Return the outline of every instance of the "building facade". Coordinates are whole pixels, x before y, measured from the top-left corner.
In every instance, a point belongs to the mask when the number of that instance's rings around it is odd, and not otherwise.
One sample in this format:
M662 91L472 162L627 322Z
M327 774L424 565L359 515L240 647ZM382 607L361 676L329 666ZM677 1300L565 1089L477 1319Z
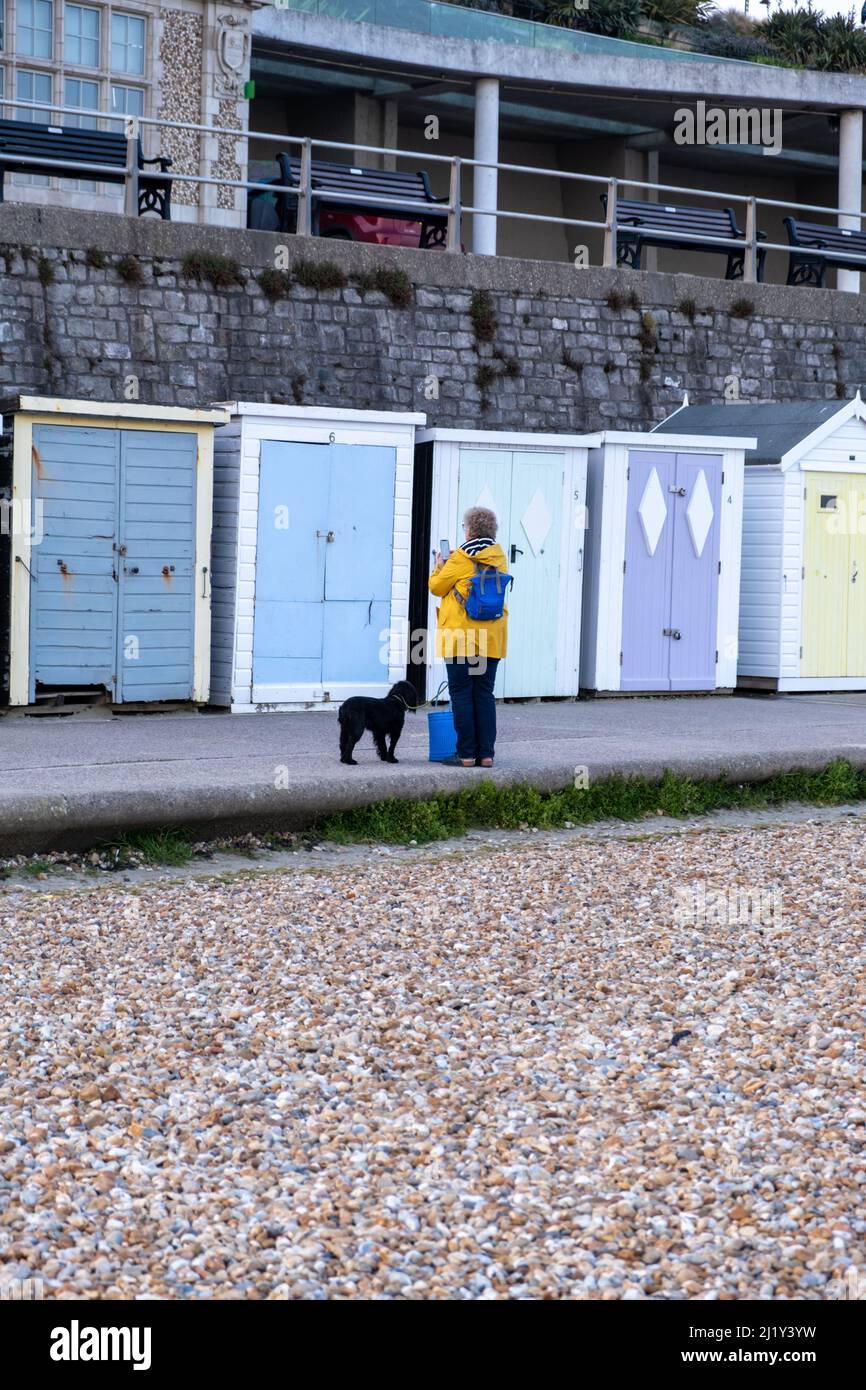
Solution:
M3 117L117 129L118 122L105 117L137 116L146 119L141 131L145 154L171 157L173 173L242 181L246 176L246 145L227 132L246 129L248 104L243 88L249 76L251 4L240 0L173 0L169 5L153 0L0 0L0 95ZM43 175L17 174L7 195L18 201L44 203L49 190L52 203L117 212L123 211L123 189L89 180L50 180ZM246 198L244 191L227 184L197 184L177 180L172 191L173 220L244 226ZM225 137L188 128L199 124L226 129ZM51 115L49 107L72 108ZM167 124L147 125L151 119Z

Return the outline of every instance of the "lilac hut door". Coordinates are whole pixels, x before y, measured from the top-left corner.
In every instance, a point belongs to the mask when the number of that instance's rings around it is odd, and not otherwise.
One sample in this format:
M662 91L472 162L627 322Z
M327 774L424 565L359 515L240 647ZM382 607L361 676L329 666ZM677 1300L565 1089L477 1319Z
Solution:
M722 455L677 454L676 492L673 496L674 530L670 626L681 637L670 641L670 689L685 691L714 689L716 682Z
M677 455L671 452L632 450L629 455L622 627L621 690L670 690L669 660L671 639L663 631L670 626L671 569L674 532L672 510L673 494L668 490L675 485Z

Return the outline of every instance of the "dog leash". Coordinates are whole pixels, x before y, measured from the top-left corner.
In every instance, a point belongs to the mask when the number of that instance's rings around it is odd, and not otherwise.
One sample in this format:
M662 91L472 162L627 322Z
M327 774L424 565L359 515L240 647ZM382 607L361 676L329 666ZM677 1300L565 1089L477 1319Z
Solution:
M397 695L396 698L400 700L406 710L412 712L417 712L427 707L427 706L436 704L442 691L446 689L448 684L447 680L442 682L433 697L419 705L415 706L410 706L403 700L402 696Z

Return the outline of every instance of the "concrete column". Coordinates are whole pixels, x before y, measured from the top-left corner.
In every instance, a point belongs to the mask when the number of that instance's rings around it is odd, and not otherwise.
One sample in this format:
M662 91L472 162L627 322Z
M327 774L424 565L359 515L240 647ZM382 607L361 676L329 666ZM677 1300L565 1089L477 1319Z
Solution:
M360 146L381 146L383 117L381 104L378 100L356 93L354 97L354 138ZM361 167L374 168L381 168L383 156L361 149L355 149L354 154L356 163ZM323 151L317 157L335 157L340 152L332 151Z
M474 158L478 160L499 161L499 81L495 78L485 77L477 79L475 86ZM476 207L493 210L497 207L498 171L494 169L476 168L473 172L473 202ZM495 255L497 243L497 218L473 214L473 251L477 254Z
M382 104L383 120L382 118L383 138L382 143L387 148L397 148L399 140L399 130L398 101L393 98L387 98ZM383 167L387 170L397 170L397 157L392 155L384 155L383 160Z
M838 207L857 212L862 209L863 121L863 110L859 109L841 112L839 136L838 177ZM837 289L859 294L860 286L860 271L838 270L837 275ZM838 226L859 228L863 225L858 218L839 214Z

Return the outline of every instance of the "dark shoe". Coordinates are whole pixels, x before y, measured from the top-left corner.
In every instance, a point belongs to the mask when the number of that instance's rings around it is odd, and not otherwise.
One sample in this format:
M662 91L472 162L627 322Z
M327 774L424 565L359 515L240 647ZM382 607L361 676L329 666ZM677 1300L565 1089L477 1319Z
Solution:
M460 758L455 754L448 757L440 761L440 765L453 767L470 768L474 767L476 764L474 759L470 760L464 760Z

